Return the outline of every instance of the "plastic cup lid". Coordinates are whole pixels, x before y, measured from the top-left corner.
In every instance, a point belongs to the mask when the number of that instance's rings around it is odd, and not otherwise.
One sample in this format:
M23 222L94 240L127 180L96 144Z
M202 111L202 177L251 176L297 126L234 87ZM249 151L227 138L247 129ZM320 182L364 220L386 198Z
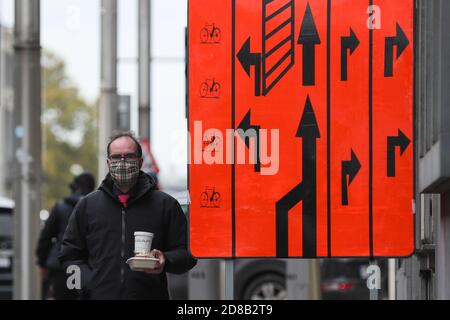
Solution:
M142 236L153 237L154 235L154 234L149 232L137 231L138 232L134 232L134 236Z

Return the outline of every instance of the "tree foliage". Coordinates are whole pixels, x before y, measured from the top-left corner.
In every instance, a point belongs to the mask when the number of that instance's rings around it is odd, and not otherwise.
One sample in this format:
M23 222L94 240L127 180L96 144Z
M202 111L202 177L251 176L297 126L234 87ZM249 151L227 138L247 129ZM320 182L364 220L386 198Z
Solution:
M97 118L95 105L91 105L84 100L76 86L67 75L64 61L53 53L44 51L42 60L43 70L43 161L45 188L44 208L51 208L56 200L67 195L70 191L68 187L74 176L71 171L72 165L81 166L82 170L97 175Z

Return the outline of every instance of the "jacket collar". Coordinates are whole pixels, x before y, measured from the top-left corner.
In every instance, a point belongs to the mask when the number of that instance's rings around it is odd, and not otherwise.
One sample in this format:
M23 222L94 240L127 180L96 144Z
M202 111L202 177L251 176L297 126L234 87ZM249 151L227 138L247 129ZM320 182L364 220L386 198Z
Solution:
M128 203L129 205L136 201L144 195L151 190L156 189L156 184L154 178L153 178L142 171L140 171L138 179L136 183L132 188L130 193L131 197ZM120 203L114 191L114 182L112 178L109 173L108 173L98 189L104 192L116 201Z

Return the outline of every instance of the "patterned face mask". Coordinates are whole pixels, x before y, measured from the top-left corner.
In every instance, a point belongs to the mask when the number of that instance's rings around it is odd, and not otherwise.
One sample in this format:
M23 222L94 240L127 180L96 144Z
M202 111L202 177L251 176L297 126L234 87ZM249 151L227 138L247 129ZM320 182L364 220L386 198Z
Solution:
M116 160L110 161L110 173L112 178L116 184L120 186L125 185L129 185L133 184L137 179L139 175L140 168L139 167L139 159L135 160L131 160L127 159L128 160Z

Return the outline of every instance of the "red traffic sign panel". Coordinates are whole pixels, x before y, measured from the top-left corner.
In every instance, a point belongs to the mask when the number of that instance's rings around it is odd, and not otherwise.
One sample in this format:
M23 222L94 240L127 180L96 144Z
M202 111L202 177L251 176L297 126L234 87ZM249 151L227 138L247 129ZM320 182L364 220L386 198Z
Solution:
M266 257L408 257L414 250L413 191L413 73L414 67L413 0L316 0L238 0L226 1L190 0L188 12L189 159L190 223L190 248L194 256L201 258Z

